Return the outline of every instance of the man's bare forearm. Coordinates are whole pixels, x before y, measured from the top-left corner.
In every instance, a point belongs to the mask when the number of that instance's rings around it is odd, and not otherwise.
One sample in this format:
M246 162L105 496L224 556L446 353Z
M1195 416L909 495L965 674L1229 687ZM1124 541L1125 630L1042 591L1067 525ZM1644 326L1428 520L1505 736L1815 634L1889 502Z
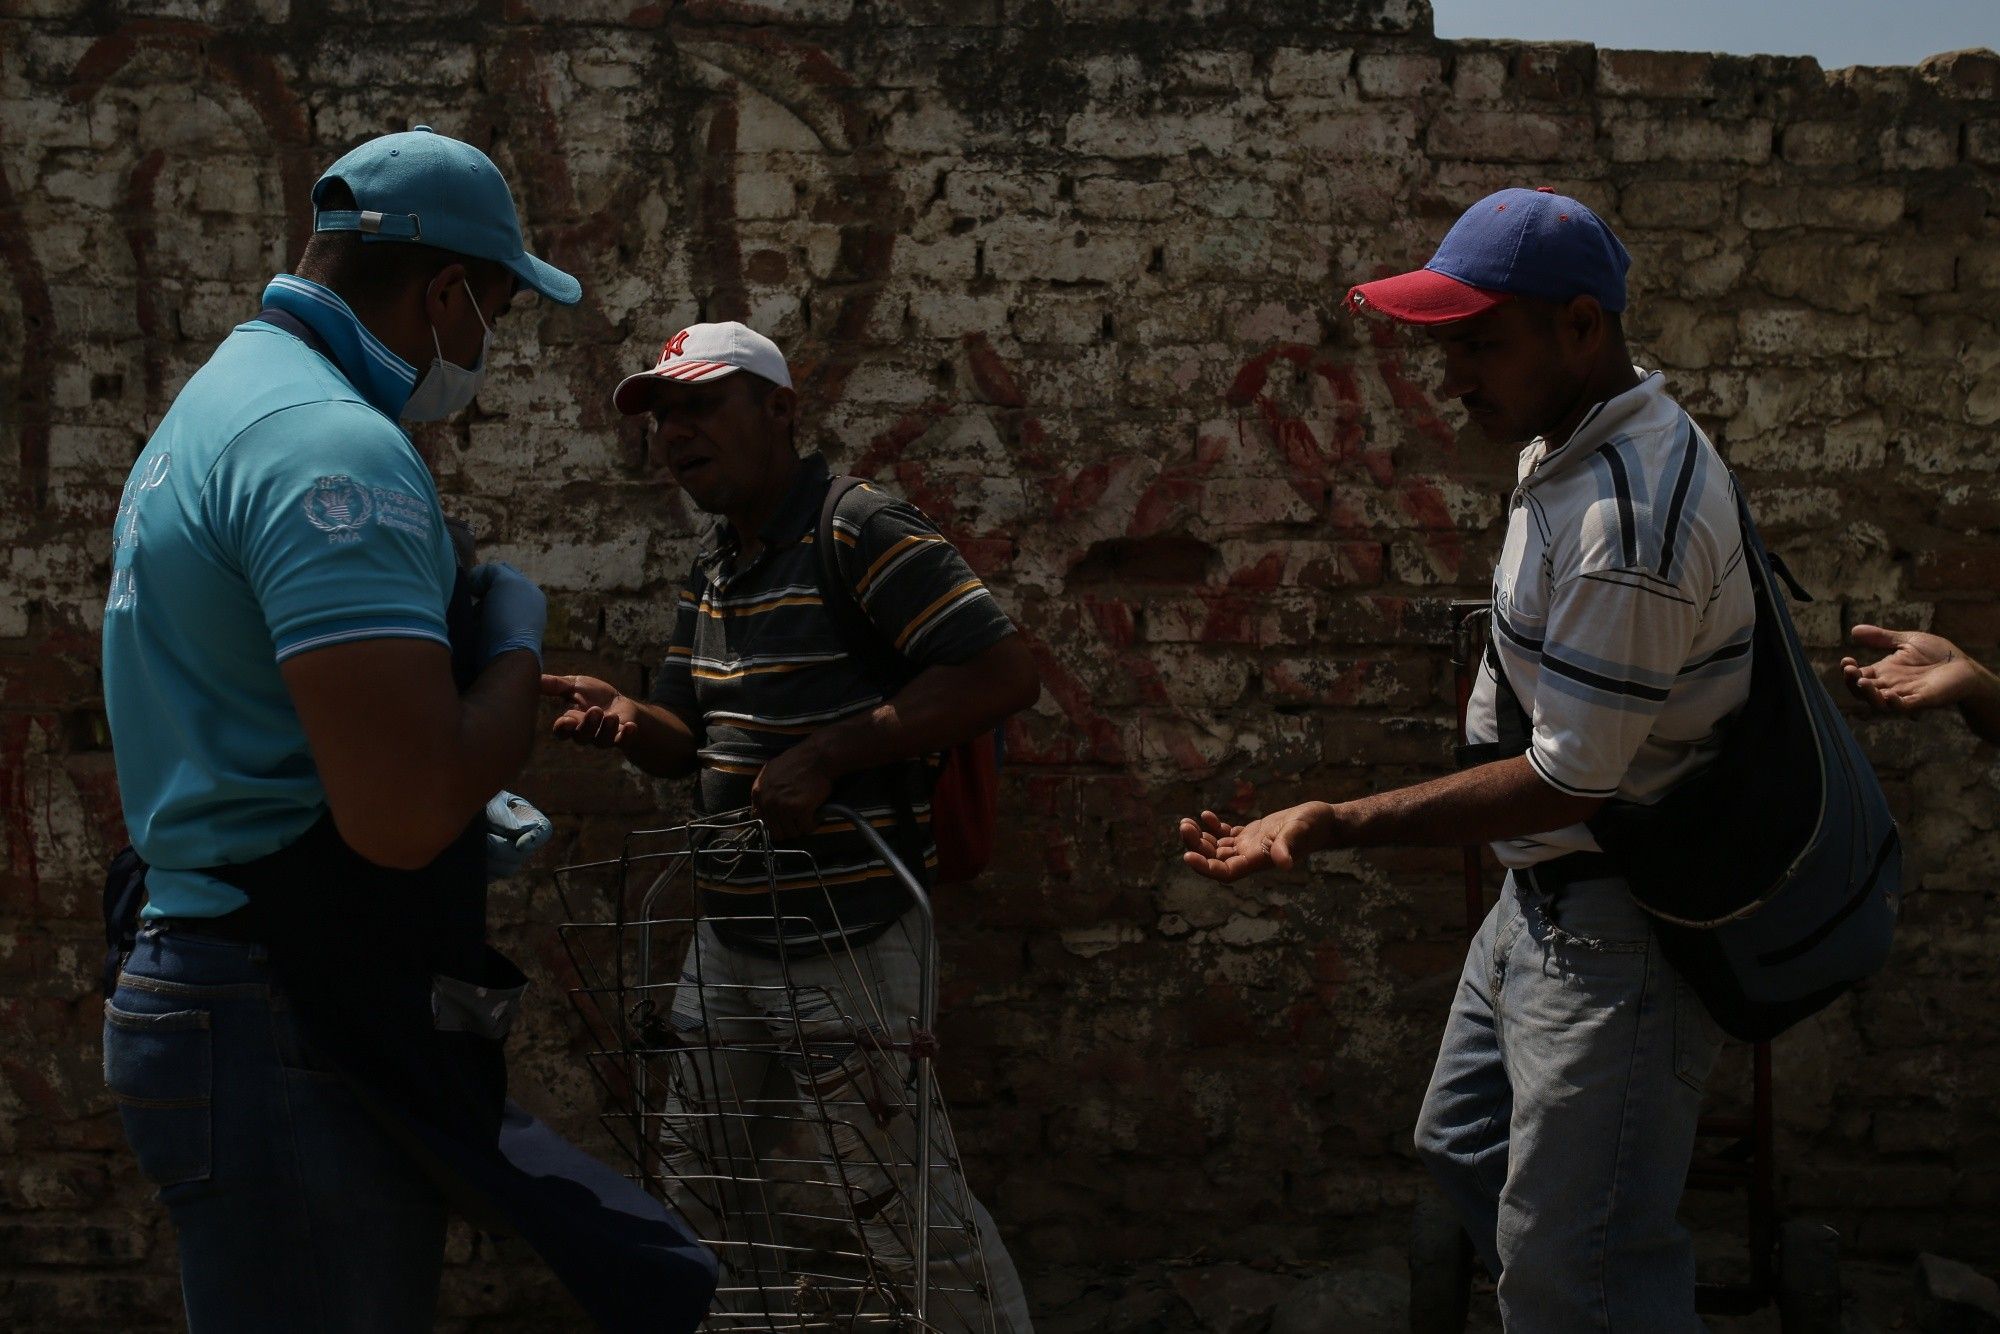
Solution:
M535 727L538 671L534 653L525 649L502 653L486 667L462 696L453 685L445 646L415 639L382 639L335 645L291 658L280 667L311 746L317 768L340 833L359 854L382 865L411 870L428 864L461 833L492 795L513 780L529 755Z
M1971 694L1960 703L1960 712L1968 726L1978 737L1990 743L2000 744L2000 675L1967 657L1967 661L1978 671L1978 680Z
M1012 635L965 664L929 667L881 705L814 733L799 745L810 748L815 762L825 773L837 777L939 751L990 730L1035 701L1041 688L1030 656L1017 635Z
M664 706L648 701L632 700L634 731L619 745L628 760L643 771L655 777L670 778L680 777L693 770L697 763L698 740L682 719Z
M1326 818L1327 846L1358 847L1398 845L1443 846L1491 842L1564 828L1587 819L1603 805L1602 800L1563 793L1542 779L1523 756L1480 766L1436 780L1333 805Z
M454 808L461 812L454 827L461 828L492 796L514 780L528 760L536 730L540 666L534 654L524 649L501 654L487 665L460 700L456 762L452 765Z

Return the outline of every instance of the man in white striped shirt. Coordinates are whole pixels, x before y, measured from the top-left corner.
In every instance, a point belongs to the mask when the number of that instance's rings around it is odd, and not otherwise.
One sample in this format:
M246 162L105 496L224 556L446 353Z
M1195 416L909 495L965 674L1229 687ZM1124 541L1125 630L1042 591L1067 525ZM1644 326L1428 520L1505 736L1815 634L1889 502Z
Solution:
M1621 327L1629 255L1607 226L1580 202L1545 190L1509 189L1476 203L1455 225L1425 269L1355 287L1354 306L1426 328L1445 354L1444 388L1494 442L1526 441L1493 590L1493 642L1469 707L1468 738L1487 761L1447 778L1346 803L1308 802L1237 827L1208 812L1180 824L1189 865L1228 881L1323 848L1489 841L1510 873L1501 897L1472 943L1416 1132L1417 1146L1494 1276L1506 1327L1550 1334L1584 1330L1678 1334L1703 1328L1693 1308L1693 1248L1675 1218L1718 1029L1660 951L1652 928L1587 826L1606 801L1653 802L1716 754L1720 730L1747 698L1754 609L1729 474L1709 442L1668 394L1664 376L1632 366Z

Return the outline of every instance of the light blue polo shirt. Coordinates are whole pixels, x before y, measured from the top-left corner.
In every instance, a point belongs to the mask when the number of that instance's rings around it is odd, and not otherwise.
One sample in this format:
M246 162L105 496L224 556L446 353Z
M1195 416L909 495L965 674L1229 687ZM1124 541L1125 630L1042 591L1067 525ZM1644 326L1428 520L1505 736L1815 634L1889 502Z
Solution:
M356 640L407 636L443 642L456 564L431 474L397 421L417 373L364 328L340 297L316 284L283 274L265 290L265 302L305 321L330 346L332 362L291 334L258 320L238 326L180 393L132 468L114 527L112 575L103 628L103 679L124 814L134 845L148 863L149 916L215 917L243 904L242 893L193 869L255 860L294 841L324 814L325 794L279 667L290 656Z

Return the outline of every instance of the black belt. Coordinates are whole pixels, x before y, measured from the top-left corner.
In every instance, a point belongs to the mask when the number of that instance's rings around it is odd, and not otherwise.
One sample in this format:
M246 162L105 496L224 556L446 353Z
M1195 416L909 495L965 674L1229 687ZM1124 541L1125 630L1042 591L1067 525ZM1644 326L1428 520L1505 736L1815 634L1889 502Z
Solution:
M236 943L251 944L263 943L262 938L253 930L248 911L240 908L229 913L214 917L164 917L153 919L146 923L172 933L203 935Z
M1573 884L1587 881L1624 878L1623 873L1612 857L1600 851L1577 851L1530 866L1520 873L1542 894L1553 899Z

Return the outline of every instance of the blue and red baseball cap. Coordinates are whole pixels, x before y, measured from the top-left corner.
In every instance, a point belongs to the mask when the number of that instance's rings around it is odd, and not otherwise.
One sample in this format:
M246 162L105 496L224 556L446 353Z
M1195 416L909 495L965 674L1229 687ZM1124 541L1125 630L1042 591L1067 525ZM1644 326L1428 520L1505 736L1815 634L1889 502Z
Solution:
M330 166L314 186L315 231L359 231L366 240L418 242L453 254L496 261L512 272L518 283L562 304L576 304L582 293L578 280L526 251L512 193L496 165L479 148L419 125L411 131L380 136L357 146ZM325 186L336 179L345 183L356 201L354 210L330 210L320 207Z
M1542 187L1502 189L1473 205L1454 223L1431 260L1422 269L1357 285L1349 291L1347 300L1356 311L1378 313L1407 324L1441 324L1473 317L1515 296L1560 302L1582 295L1594 296L1607 312L1624 310L1630 254L1609 227L1582 202Z

